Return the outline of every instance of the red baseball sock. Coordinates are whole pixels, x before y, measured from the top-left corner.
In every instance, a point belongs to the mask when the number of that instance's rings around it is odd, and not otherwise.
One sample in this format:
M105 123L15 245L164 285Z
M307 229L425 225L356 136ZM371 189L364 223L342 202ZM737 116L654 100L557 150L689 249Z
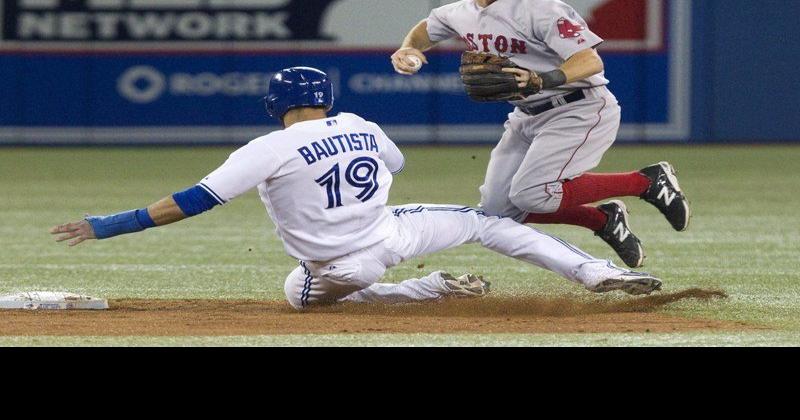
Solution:
M587 173L571 180L563 182L563 194L559 211L581 205L592 203L612 197L639 196L646 192L650 185L650 179L638 172L620 173L605 174Z
M607 221L607 215L603 212L595 207L586 205L582 206L576 206L564 209L559 209L557 212L549 214L529 214L524 223L549 224L566 224L586 227L593 231L597 231L603 228Z
M579 177L563 182L562 187L563 192L560 207L555 213L547 214L530 214L524 223L551 224L565 224L583 226L593 231L597 231L603 228L607 221L607 215L595 207L584 205L609 198L628 196L639 196L646 192L650 185L650 179L638 172L602 174L587 173Z

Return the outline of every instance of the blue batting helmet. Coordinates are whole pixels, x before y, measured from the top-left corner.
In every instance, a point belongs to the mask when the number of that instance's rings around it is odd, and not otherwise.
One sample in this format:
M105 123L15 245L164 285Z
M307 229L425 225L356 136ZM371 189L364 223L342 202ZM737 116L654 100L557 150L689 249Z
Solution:
M320 70L308 67L292 67L277 72L270 81L268 93L264 99L266 104L267 113L272 117L281 120L289 110L301 107L325 107L328 112L333 106L334 99L332 89L332 83L326 74Z

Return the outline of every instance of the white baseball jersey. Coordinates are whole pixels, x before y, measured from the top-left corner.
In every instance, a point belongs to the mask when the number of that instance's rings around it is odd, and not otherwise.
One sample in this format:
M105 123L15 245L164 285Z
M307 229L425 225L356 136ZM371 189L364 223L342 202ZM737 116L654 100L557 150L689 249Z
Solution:
M342 113L334 117L298 123L254 140L231 154L228 160L199 184L217 198L221 205L256 186L288 254L297 259L308 261L326 261L364 249L385 240L392 231L394 220L386 205L393 175L403 169L404 157L396 146L377 125L352 114Z
M461 0L433 10L427 20L428 35L433 42L439 42L459 36L466 44L467 49L507 56L520 67L540 73L555 70L577 52L599 45L603 40L591 31L582 17L570 6L559 0L498 0L484 8L479 6L475 0ZM608 85L608 80L601 73L582 80L531 96L524 100L511 103L537 102L568 90Z

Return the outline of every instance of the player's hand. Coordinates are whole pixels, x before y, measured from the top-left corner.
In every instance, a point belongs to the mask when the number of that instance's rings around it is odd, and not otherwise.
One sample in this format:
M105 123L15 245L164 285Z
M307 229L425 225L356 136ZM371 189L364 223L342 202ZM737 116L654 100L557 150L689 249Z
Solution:
M522 89L526 87L530 83L533 73L527 70L520 68L503 68L502 71L508 73L514 74L515 78L518 83L518 87Z
M427 58L425 56L420 50L409 47L398 49L391 57L391 60L395 70L397 72L404 75L412 75L418 72L421 67L415 68L414 63L410 57L413 56L420 60L421 64L428 64Z
M60 235L56 237L56 242L61 242L69 240L68 245L71 247L90 239L96 239L94 231L90 223L85 220L69 223L56 226L50 229L50 233L54 235Z

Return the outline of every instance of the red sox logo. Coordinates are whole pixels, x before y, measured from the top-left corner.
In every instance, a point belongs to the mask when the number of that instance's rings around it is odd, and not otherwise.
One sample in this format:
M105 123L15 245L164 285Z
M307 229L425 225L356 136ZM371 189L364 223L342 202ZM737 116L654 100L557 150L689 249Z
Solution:
M582 33L579 33L587 28L579 24L574 24L569 20L565 18L560 18L557 22L557 24L560 36L562 39L573 38L580 38Z

